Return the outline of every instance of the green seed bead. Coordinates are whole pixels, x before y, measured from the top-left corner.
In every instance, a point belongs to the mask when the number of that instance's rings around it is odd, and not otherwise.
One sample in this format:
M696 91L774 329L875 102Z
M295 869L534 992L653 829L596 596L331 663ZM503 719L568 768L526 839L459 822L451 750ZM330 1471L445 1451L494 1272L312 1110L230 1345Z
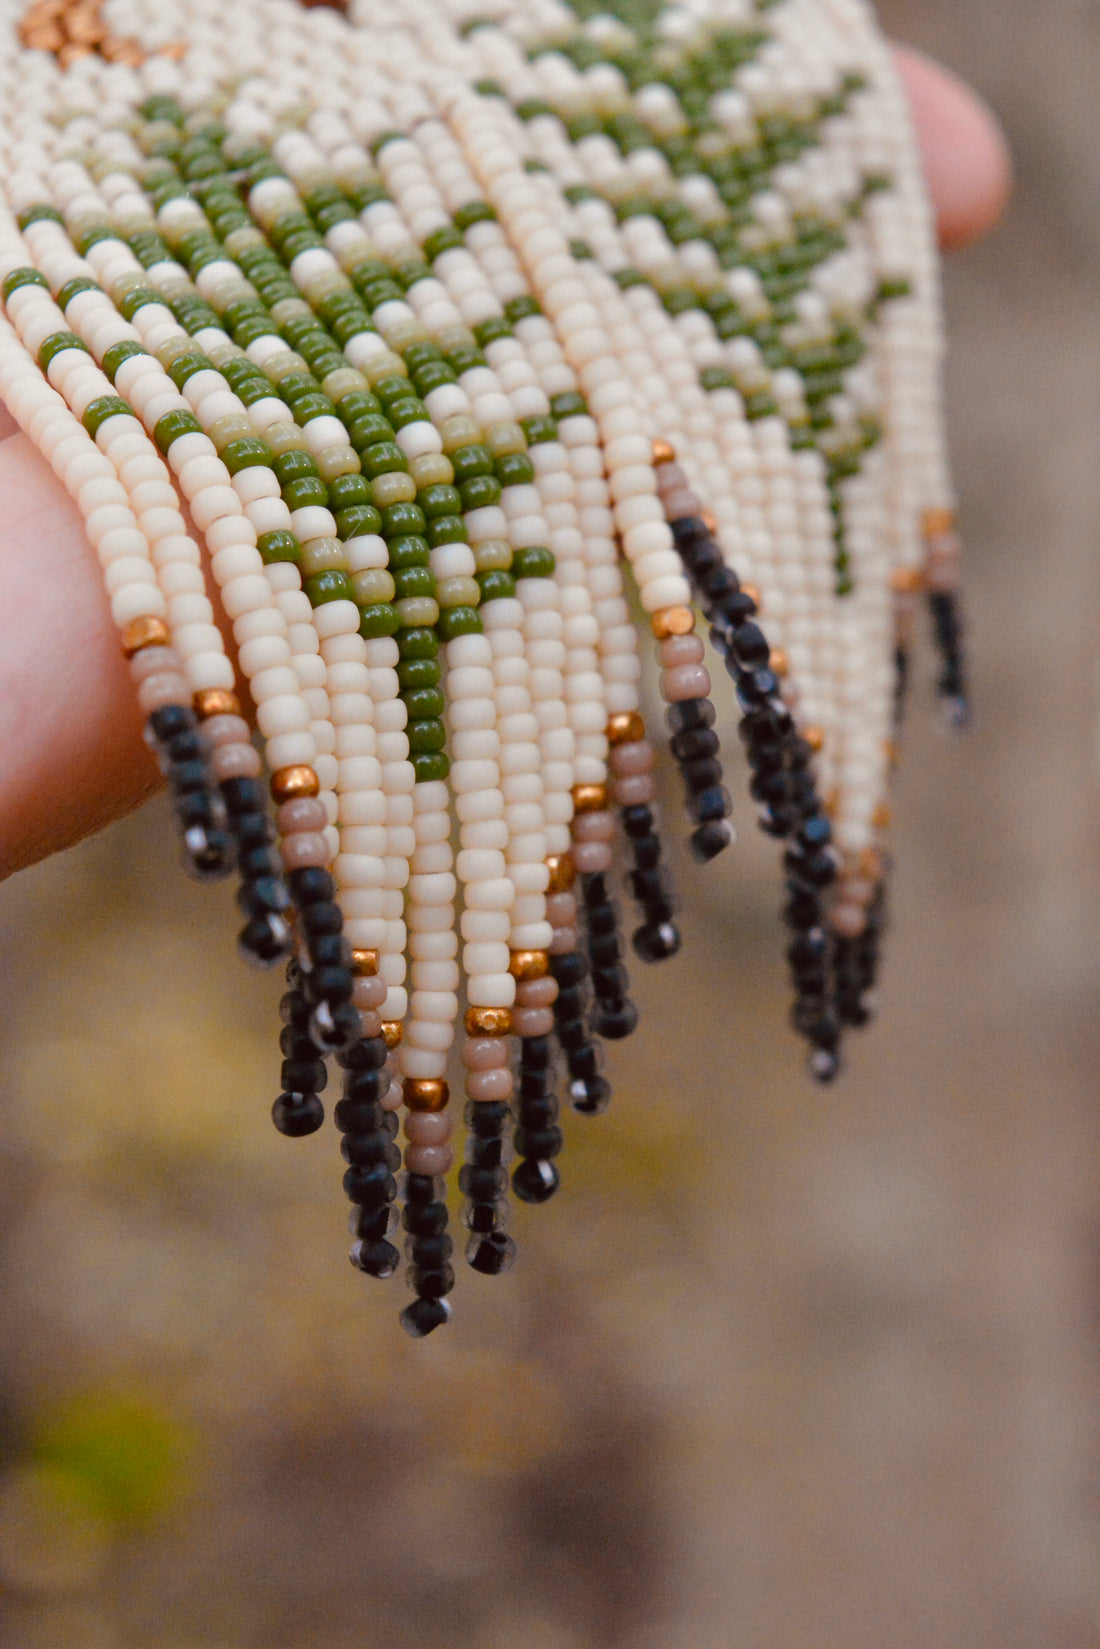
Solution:
M383 535L387 538L423 534L426 526L425 515L416 503L406 500L397 501L387 505L382 490L383 484L380 480L374 487L374 500L381 511Z
M202 427L196 417L188 409L180 408L164 415L156 424L153 432L154 440L161 453L166 455L174 442L181 436L191 433L202 433Z
M451 609L464 606L474 608L480 604L481 590L475 578L461 575L437 581L436 597L441 610Z
M503 487L533 484L535 479L535 469L530 459L525 452L505 454L497 458L495 467L497 478Z
M123 293L116 295L113 291L112 296L121 316L128 321L132 321L139 309L149 304L165 302L162 295L150 287L137 286L130 288Z
M412 690L403 694L410 722L442 718L445 707L444 694L436 688L432 686Z
M351 445L365 458L366 450L378 445L392 442L392 426L381 412L375 411L353 415L346 411L346 402L340 402L337 414L343 418Z
M206 356L196 350L192 350L176 357L168 366L168 374L177 388L182 389L185 383L198 372L209 369L211 364Z
M313 606L319 606L337 600L352 599L351 583L346 571L332 569L304 579L304 588Z
M380 533L381 519L378 511L369 505L355 505L334 512L338 532L341 538L345 540L364 535Z
M392 471L407 471L408 462L400 448L391 441L383 441L362 450L360 454L364 473L373 480Z
M459 492L454 486L437 484L426 488L418 494L417 502L427 519L457 515L463 507Z
M578 392L566 392L550 398L551 411L555 419L559 421L567 417L587 415L588 409L584 397Z
M220 455L231 475L235 475L245 468L263 465L272 466L273 456L266 442L256 436L231 441L222 450Z
M464 520L460 515L436 517L428 523L427 537L432 548L451 543L467 543L467 533Z
M369 569L352 574L351 579L353 597L360 606L365 608L384 603L392 603L396 594L396 586L394 578L388 570L380 569Z
M327 507L328 494L324 482L318 477L304 476L284 484L282 488L284 501L291 511L314 506Z
M402 693L424 690L436 689L442 678L442 670L435 658L417 657L401 658L397 668L398 681ZM406 637L411 632L403 632Z
M51 335L44 340L38 351L37 360L39 368L45 373L51 361L65 349L77 349L89 354L87 347L79 337L69 331L60 331Z
M137 355L149 354L145 347L133 340L123 340L107 349L102 362L103 370L113 383L119 369L125 361Z
M36 204L25 209L18 214L17 223L21 232L37 221L51 221L63 225L64 220L60 212L54 207L44 204Z
M475 562L479 573L498 570L510 571L512 566L513 551L509 541L502 539L486 539L474 547Z
M438 622L439 635L444 642L448 642L463 634L478 634L482 632L481 618L476 608L472 606L456 606L439 615Z
M94 439L102 425L109 419L116 416L137 417L131 407L121 398L114 396L104 396L92 401L85 410L81 421L88 434Z
M56 302L59 308L66 311L70 302L82 291L103 291L99 284L88 277L78 276L64 284L57 294ZM5 297L9 295L5 291Z
M531 546L514 551L512 563L512 573L516 579L527 578L544 578L553 576L556 564L554 555L548 548Z
M464 247L463 234L454 226L444 225L429 234L423 242L424 255L431 263L445 251Z
M558 436L556 421L551 416L535 416L520 421L529 447L557 440Z
M492 342L504 338L512 337L513 330L510 322L502 316L490 318L480 323L475 324L473 328L474 337L479 347L483 350Z
M410 754L410 760L413 767L416 783L443 782L450 774L450 761L443 752L418 752Z
M410 721L407 728L410 753L438 752L444 749L446 742L446 733L442 721L436 718L416 721Z
M335 416L335 409L330 401L318 390L312 393L293 397L286 397L298 422L303 425L318 417L326 416Z
M404 627L413 628L434 626L439 622L440 610L437 602L433 597L423 596L416 596L396 601L395 608Z
M507 318L514 326L524 319L542 314L542 309L538 302L533 296L525 295L508 301L504 306L504 311Z
M281 529L261 535L258 540L258 547L265 565L281 562L288 562L299 564L301 557L301 547L295 534L289 530Z
M335 537L318 537L302 542L300 563L304 577L315 575L334 570L347 571L347 564L343 544Z
M395 573L399 570L412 567L428 567L430 559L429 547L425 538L418 535L403 535L388 541L387 548L389 566Z
M407 565L393 570L397 599L402 601L415 598L430 598L434 600L436 596L436 581L428 566Z
M368 640L392 636L398 633L400 626L400 619L394 607L388 604L379 604L361 608L359 635Z
M493 506L499 503L502 490L500 481L493 475L479 474L462 481L458 489L461 499L461 506L464 511L468 511Z
M456 482L461 492L462 484L476 476L493 476L494 472L493 458L488 448L481 444L469 444L458 448L449 455L454 469Z
M329 506L334 513L351 507L370 504L372 495L371 484L357 471L353 472L349 471L335 476L327 480L329 496Z
M480 591L482 604L498 599L514 598L516 591L515 580L507 570L493 569L478 573L476 581Z
M281 451L273 440L269 445L275 451L271 466L282 487L303 478L318 479L318 472L312 454L300 447ZM281 426L273 426L277 431Z
M402 659L433 660L437 657L440 645L439 638L431 626L407 627L398 638L398 648Z

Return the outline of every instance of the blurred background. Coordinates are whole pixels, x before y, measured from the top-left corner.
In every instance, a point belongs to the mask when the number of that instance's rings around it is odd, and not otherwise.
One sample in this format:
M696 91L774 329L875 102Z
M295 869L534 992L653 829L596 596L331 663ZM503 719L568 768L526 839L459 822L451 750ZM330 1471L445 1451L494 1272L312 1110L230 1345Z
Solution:
M637 974L643 1028L616 1057L617 1103L598 1123L571 1117L564 1188L550 1209L517 1213L522 1261L497 1282L462 1271L452 1327L416 1346L396 1326L403 1285L372 1285L348 1267L339 1158L331 1131L295 1145L273 1134L275 980L244 975L233 955L230 896L183 882L161 804L0 889L4 1036L0 1080L0 1641L23 1649L818 1649L1096 1649L1100 1642L1100 823L1096 559L1100 541L1100 153L1095 142L1100 16L1090 0L887 0L888 29L940 56L986 91L1009 125L1021 176L1011 219L993 241L950 265L951 410L964 511L977 726L962 743L937 728L927 657L911 713L897 802L895 916L878 1025L853 1047L846 1079L824 1095L809 1084L787 1023L774 850L749 831L721 869L678 865L687 946L667 971Z

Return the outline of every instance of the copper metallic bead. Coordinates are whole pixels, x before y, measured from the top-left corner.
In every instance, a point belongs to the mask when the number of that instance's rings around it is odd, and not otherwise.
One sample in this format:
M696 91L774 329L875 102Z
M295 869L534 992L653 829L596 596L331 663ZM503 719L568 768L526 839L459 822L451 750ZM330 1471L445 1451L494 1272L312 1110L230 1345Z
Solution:
M883 802L878 805L872 816L872 822L875 828L881 830L889 829L893 821L893 810L889 803Z
M699 516L704 525L711 534L716 534L718 530L718 522L717 518L712 511L707 510L703 510Z
M122 648L126 658L131 658L141 651L152 646L169 646L171 639L169 629L166 623L158 617L146 615L130 621L126 626L122 634Z
M312 767L303 764L286 767L278 770L271 777L270 790L274 801L279 804L296 799L317 797L320 787L318 776Z
M187 43L183 41L176 41L168 44L159 49L159 54L175 61L180 61L187 55L188 49Z
M537 980L546 976L549 971L549 958L547 952L538 950L517 950L512 952L509 968L510 973L519 981Z
M891 576L890 584L893 592L900 595L917 593L921 591L924 585L924 574L922 568L911 567L895 569Z
M63 69L82 59L94 55L93 47L67 41L57 52L58 62Z
M789 671L789 662L787 652L781 648L773 648L770 653L769 666L772 672L780 678L785 677Z
M886 740L883 747L887 760L891 766L896 765L900 758L900 751L898 745L892 740Z
M857 864L858 871L861 878L876 884L883 878L883 859L877 850L870 848L865 850L860 854Z
M810 726L803 730L802 736L805 741L816 754L823 749L825 741L824 731L820 727Z
M382 1035L388 1049L392 1051L401 1045L403 1038L403 1023L399 1021L382 1021Z
M202 721L217 716L229 715L241 716L241 704L236 694L226 689L207 689L196 692L193 699L193 705L196 713Z
M444 1079L425 1079L405 1078L402 1087L404 1103L409 1112L424 1113L439 1113L447 1108L449 1101L449 1085Z
M651 625L654 636L660 641L672 636L692 634L695 628L695 616L691 609L685 606L677 606L660 610L651 615Z
M465 1017L465 1030L467 1035L473 1037L502 1037L511 1033L511 1010L507 1008L479 1007L472 1007L467 1010Z
M646 735L646 728L644 719L637 711L615 713L610 717L607 728L607 736L611 746L644 741Z
M581 814L607 810L608 805L608 788L606 784L578 784L573 786L572 795L575 814Z
M550 877L547 892L551 894L567 892L573 887L576 875L575 866L569 852L564 854L548 856L546 862Z
M372 978L378 975L380 964L380 956L377 949L352 949L352 968L355 975L360 978Z
M954 532L957 524L957 520L955 512L949 509L933 509L925 512L922 518L922 534L926 540L936 538Z
M753 602L758 611L762 609L763 603L763 597L760 588L754 584L746 582L741 584L741 592Z
M830 819L836 818L840 800L839 790L834 787L824 794L822 805L823 810Z
M676 458L675 450L667 440L659 438L652 442L652 463L656 466L674 462Z

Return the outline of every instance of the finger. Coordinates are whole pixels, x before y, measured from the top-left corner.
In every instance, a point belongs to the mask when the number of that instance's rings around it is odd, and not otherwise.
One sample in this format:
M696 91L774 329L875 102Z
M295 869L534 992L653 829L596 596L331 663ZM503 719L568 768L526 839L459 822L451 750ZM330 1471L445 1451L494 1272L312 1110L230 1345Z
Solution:
M910 100L925 165L926 176L935 208L941 245L946 251L968 246L990 231L1000 219L1009 196L1012 182L1012 166L1007 141L996 118L984 102L958 78L919 52L904 47L896 50L897 65Z
M76 841L137 805L157 788L158 774L141 736L141 721L106 599L98 564L89 548L78 513L31 442L21 433L0 441L0 606L4 630L4 691L0 696L0 748L4 756L4 783L0 790L0 875L5 875Z
M4 405L0 401L0 442L17 432L18 426Z

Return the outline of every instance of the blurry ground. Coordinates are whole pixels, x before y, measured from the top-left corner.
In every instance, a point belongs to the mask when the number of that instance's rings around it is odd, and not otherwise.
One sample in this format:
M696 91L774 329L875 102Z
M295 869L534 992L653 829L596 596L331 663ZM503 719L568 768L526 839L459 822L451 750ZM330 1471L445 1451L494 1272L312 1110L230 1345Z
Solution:
M1100 1042L1097 552L1100 547L1100 168L1094 142L1100 25L1090 1L890 0L890 29L939 53L986 89L1008 118L1021 166L1020 198L1005 232L951 269L952 407L968 542L978 728L965 745L948 743L915 705L898 805L896 918L880 1023L855 1051L846 1082L826 1097L809 1088L785 1025L774 857L753 840L711 877L681 864L687 951L665 974L639 978L644 1028L622 1056L614 1114L572 1127L566 1189L552 1208L517 1219L523 1262L498 1283L463 1272L453 1327L415 1347L395 1327L402 1289L368 1284L346 1265L338 1158L330 1132L295 1147L270 1131L272 981L242 976L231 955L226 894L188 888L177 871L159 807L0 891L4 1036L0 1172L0 1640L16 1649L778 1649L1093 1649L1100 1645L1100 1138L1096 1073Z

